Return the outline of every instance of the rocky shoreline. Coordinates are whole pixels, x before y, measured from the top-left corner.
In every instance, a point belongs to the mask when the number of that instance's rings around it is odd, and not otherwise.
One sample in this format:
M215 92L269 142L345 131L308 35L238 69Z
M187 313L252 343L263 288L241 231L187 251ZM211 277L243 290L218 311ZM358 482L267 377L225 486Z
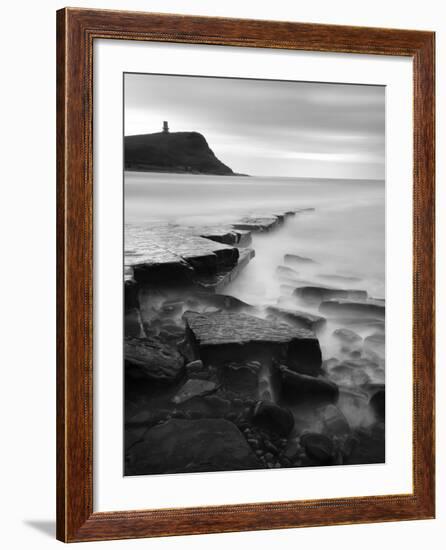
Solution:
M223 292L255 256L253 245L257 233L279 231L289 218L312 209L297 209L292 211L250 215L230 224L197 227L170 225L126 228L125 303L125 475L132 475L369 463L383 462L385 458L384 433L385 408L384 363L384 300L372 300L365 289L355 288L361 282L352 275L323 274L318 281L301 279L305 266L316 265L315 260L289 252L275 271L282 293L276 305L251 305ZM327 341L336 353L324 357Z

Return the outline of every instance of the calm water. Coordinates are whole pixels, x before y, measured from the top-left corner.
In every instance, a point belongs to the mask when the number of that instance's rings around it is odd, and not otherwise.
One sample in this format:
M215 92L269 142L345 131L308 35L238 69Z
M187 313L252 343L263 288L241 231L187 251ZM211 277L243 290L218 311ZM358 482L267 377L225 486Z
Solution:
M301 275L310 278L327 272L359 276L371 296L384 298L385 250L385 187L383 181L358 180L313 180L293 178L237 177L140 173L126 172L125 177L125 224L143 226L147 223L168 223L203 224L229 222L249 213L271 213L305 207L314 207L316 211L289 218L285 225L268 235L255 235L253 245L257 256L230 290L235 294L255 301L276 300L277 290L273 272L285 253L294 253L312 258L318 262L317 268L307 268ZM127 247L132 247L127 237Z

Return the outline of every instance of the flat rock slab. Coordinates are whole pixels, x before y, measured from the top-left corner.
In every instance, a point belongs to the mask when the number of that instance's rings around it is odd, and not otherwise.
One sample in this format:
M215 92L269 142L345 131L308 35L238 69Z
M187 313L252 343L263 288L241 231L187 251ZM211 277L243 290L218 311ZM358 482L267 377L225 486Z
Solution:
M205 225L207 226L187 227L181 229L183 233L208 239L224 244L234 246L247 246L252 242L251 232L248 230L236 229L231 225Z
M271 315L284 321L292 324L299 328L307 329L316 332L322 329L326 324L326 320L324 317L308 313L304 311L282 307L270 306L265 310Z
M319 307L320 312L329 316L343 318L341 317L364 319L385 319L385 304L381 302L371 300L369 301L360 302L345 300L328 300L321 303Z
M224 471L261 468L261 465L240 431L233 423L223 419L200 419L194 420L172 419L146 431L143 439L134 445L129 452L129 460L126 466L126 475L166 474L170 473Z
M269 231L281 224L283 220L274 215L269 216L248 216L243 218L238 222L232 224L235 229L249 230L255 232L264 232Z
M172 280L180 282L185 281L190 281L196 273L216 273L223 269L229 269L236 265L239 257L238 248L195 235L186 229L175 226L163 226L161 227L135 228L126 230L130 234L126 236L132 244L133 249L126 246L126 267L132 269L134 279L138 282L161 282Z
M279 323L242 313L221 312L205 313L186 312L183 316L186 322L186 335L197 358L201 358L206 363L219 364L230 361L259 360L263 361L282 360L291 368L300 372L314 373L319 371L322 362L320 345L313 331L296 328L283 323Z

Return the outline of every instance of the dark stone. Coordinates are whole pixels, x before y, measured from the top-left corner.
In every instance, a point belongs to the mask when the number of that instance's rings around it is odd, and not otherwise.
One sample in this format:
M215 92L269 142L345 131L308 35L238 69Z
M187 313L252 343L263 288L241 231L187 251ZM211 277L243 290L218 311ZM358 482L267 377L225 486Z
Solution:
M372 396L369 403L376 416L378 420L383 421L385 420L385 389L380 389Z
M331 300L329 301L323 301L319 307L319 311L324 314L335 317L345 317L368 318L380 319L385 317L385 305L371 301L367 302L359 302L344 300Z
M186 336L195 352L197 358L200 357L206 364L223 364L231 361L241 363L245 361L259 360L262 362L281 361L297 372L319 373L322 361L321 352L318 340L313 332L307 330L295 328L285 324L280 324L242 313L219 312L203 314L192 312L186 312L183 316L186 322Z
M254 361L240 363L234 362L226 363L223 367L223 379L226 389L247 395L256 396L258 392L259 385L260 363Z
M315 264L318 262L316 262L312 259L307 257L303 257L295 254L286 254L284 257L284 263L288 265L294 265L299 266L303 264Z
M253 412L253 416L252 420L254 424L260 428L277 434L281 436L287 436L292 430L294 426L294 418L291 412L287 409L270 402L261 401L256 404ZM264 447L271 451L271 448ZM276 447L275 447L276 454L278 451Z
M378 424L369 429L361 429L354 432L355 443L350 450L350 453L345 457L344 462L346 464L364 464L385 463L385 435L384 424Z
M137 337L139 338L145 336L142 323L140 312L138 308L133 308L126 311L124 317L124 333L126 337L131 336Z
M138 298L139 286L136 281L130 280L126 280L124 284L124 303L126 311L132 309L139 308L139 300Z
M179 404L183 403L193 398L202 396L207 395L214 392L218 388L217 384L211 381L196 379L189 379L181 388L175 395L172 399L172 402Z
M326 300L337 299L364 300L367 299L367 292L362 290L342 289L337 289L315 286L305 286L294 289L293 295L300 299L310 303L319 303Z
M150 260L144 263L133 265L133 275L136 281L143 283L164 283L168 281L174 281L177 283L191 282L193 277L193 271L192 267L178 257L166 253L165 260L157 259Z
M339 390L337 385L327 379L310 376L294 372L284 366L280 366L281 382L281 396L284 401L291 404L300 404L308 402L314 404L321 404L336 403L339 396Z
M223 419L204 419L190 420L172 419L147 431L142 441L135 444L129 452L129 459L125 475L168 474L166 473L225 471L260 468L261 464L249 446L239 429L232 423Z
M326 465L331 463L333 459L334 448L331 439L322 434L312 433L306 433L301 436L300 441L307 455L321 465Z
M282 307L270 306L266 308L267 312L275 317L293 325L294 326L316 332L320 331L326 324L326 320L324 317L312 314L302 311Z
M149 339L131 338L125 338L124 354L126 374L132 378L137 379L144 379L155 382L166 383L172 383L178 380L184 372L184 360L175 348L154 338Z

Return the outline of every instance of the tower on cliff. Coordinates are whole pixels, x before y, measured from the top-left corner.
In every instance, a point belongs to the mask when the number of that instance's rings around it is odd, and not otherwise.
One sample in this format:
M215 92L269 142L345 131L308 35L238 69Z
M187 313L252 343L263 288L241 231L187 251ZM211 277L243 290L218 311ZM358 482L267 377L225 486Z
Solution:
M163 133L169 133L168 121L163 121Z

